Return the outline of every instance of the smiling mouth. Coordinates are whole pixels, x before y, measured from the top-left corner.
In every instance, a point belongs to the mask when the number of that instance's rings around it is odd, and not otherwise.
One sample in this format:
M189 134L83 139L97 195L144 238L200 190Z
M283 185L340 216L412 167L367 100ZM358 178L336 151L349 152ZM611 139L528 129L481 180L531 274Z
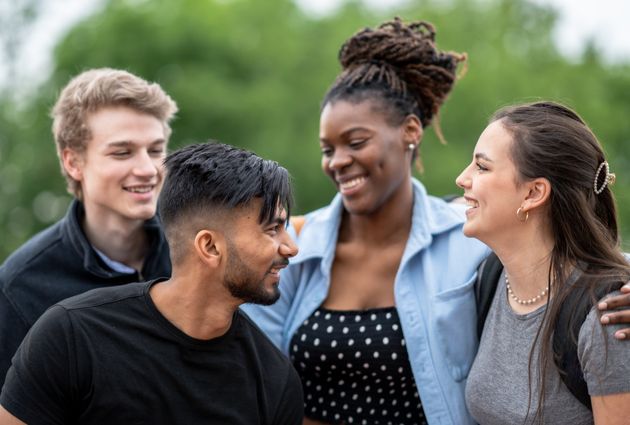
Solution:
M366 177L362 176L343 182L339 182L339 188L342 190L349 190L354 188L358 186L363 183L366 179Z
M279 280L280 276L280 272L282 268L271 268L266 274L266 276L268 276L275 280Z
M279 274L282 269L286 268L289 264L289 260L288 259L285 259L281 260L275 261L271 268L269 269L268 273L273 274Z
M471 208L475 208L479 207L479 202L470 198L465 197L466 203L467 206Z
M143 186L125 187L124 190L134 193L138 193L142 194L143 193L147 193L151 192L154 188L156 186L152 185L148 185L150 186Z

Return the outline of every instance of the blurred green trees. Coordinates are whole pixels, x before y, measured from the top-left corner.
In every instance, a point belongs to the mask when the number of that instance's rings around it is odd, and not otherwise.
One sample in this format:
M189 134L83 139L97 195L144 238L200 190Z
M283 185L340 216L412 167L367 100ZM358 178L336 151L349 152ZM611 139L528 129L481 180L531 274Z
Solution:
M430 130L423 141L424 173L419 176L436 195L458 192L453 179L468 162L475 142L494 109L512 103L548 97L571 105L587 120L604 145L617 178L615 190L620 206L621 226L626 240L630 240L630 177L622 171L630 169L630 64L605 65L594 48L587 49L580 61L570 61L553 45L551 36L556 17L552 11L521 0L491 0L413 1L402 9L385 12L368 11L357 2L348 2L332 16L309 17L290 0L177 0L110 0L94 15L73 28L55 49L53 74L32 98L16 102L6 93L0 103L0 261L33 234L62 216L68 201L56 157L48 113L60 88L74 75L88 68L105 66L123 68L160 83L179 104L180 114L174 123L171 149L210 138L249 148L286 166L294 176L298 214L326 204L335 191L319 169L318 123L320 99L339 70L336 56L341 43L357 30L397 15L408 21L422 19L435 23L439 48L469 53L468 69L441 112L440 123L448 143L442 146Z

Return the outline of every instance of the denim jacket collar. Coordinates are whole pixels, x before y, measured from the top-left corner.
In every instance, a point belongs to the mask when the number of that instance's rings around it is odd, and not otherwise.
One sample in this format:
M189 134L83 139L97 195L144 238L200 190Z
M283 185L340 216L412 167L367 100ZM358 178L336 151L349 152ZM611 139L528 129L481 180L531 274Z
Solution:
M416 179L412 178L414 200L413 204L412 227L403 260L429 245L434 235L447 231L459 225L464 221L463 206L446 203L440 199L429 196L421 182ZM296 257L291 260L292 265L316 258L322 258L322 269L329 269L335 252L334 246L336 245L343 209L341 195L337 194L330 205L312 214L306 216L307 223L303 228L299 236L300 250ZM318 222L317 226L309 225L309 220L314 220L313 223Z

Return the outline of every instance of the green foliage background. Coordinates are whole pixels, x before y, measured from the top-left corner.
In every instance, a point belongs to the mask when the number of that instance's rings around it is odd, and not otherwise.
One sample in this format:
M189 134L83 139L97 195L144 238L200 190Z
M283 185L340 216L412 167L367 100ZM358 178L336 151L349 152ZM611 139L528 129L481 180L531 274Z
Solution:
M569 60L552 44L552 33L557 17L554 12L523 0L416 0L397 10L376 12L350 0L334 14L320 18L307 15L290 0L152 0L108 0L97 13L75 26L56 48L51 78L30 98L17 100L6 91L0 97L0 261L32 235L62 216L69 201L59 169L48 114L58 92L72 76L88 68L106 66L126 69L161 84L178 103L180 111L173 127L170 149L210 138L249 148L288 167L294 178L298 214L327 204L335 191L319 169L318 124L320 99L338 72L337 53L342 42L360 28L375 25L396 15L408 20L427 19L436 25L439 48L469 53L468 69L441 112L441 126L449 144L441 145L432 131L426 132L423 143L424 173L419 176L435 195L458 192L453 179L468 162L475 142L492 112L502 105L542 98L558 100L574 107L587 121L603 143L618 180L614 188L620 208L621 228L626 241L630 239L630 106L630 64L604 64L593 46L588 47L580 60Z

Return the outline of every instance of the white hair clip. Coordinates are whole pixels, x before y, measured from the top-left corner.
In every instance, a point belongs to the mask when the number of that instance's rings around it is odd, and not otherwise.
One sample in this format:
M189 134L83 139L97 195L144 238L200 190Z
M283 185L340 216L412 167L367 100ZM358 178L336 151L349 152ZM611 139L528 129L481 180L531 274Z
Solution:
M605 188L609 185L615 184L616 176L614 173L610 173L609 166L608 162L604 161L599 166L595 174L594 182L593 186L594 192L598 195L603 192ZM605 170L605 177L601 185L598 186L599 177L602 170Z

